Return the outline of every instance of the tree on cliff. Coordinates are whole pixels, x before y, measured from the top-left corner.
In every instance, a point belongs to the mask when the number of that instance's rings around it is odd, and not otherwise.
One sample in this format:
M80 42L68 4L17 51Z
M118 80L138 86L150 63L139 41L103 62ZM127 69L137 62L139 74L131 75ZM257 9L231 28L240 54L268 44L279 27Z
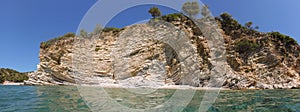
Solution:
M238 30L242 28L242 25L229 14L228 13L224 13L220 15L220 19L219 17L216 17L216 21L217 20L221 23L221 27L225 32L228 36L233 30Z
M249 29L253 29L252 24L253 26L253 22L247 22L246 24L245 22L245 27Z
M148 12L150 13L153 18L155 18L161 16L161 12L160 11L157 7L152 7Z
M182 11L190 17L194 17L198 15L200 11L200 8L198 2L188 2L184 3L182 7Z

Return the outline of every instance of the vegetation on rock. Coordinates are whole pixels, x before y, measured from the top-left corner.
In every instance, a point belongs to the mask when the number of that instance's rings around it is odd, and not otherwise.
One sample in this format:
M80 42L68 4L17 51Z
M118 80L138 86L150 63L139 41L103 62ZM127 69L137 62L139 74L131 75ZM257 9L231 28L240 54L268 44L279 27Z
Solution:
M298 44L294 39L289 36L284 35L278 32L272 32L268 33L270 35L274 38L278 39L282 41L284 42L282 43L285 43L287 45L294 45Z
M97 47L95 49L96 53L97 52L101 49Z
M157 7L152 7L148 12L150 13L153 18L155 18L161 16L161 12L160 11Z
M225 34L230 35L232 31L241 29L242 27L243 26L229 14L228 13L224 13L219 16L221 17L216 17L216 20L220 22L221 26L221 27L225 32Z
M250 36L260 36L258 35L254 35L260 32L257 31L259 28L259 26L252 27L253 23L254 22L248 22L243 26L229 14L228 13L224 13L219 16L221 17L216 17L215 19L219 22L221 27L225 32L225 34L231 36L235 36L237 32L239 33L239 37L243 36L241 35L244 34ZM278 39L287 45L294 45L298 44L294 39L289 36L284 35L278 32L269 32L269 37L272 37Z
M123 28L119 29L121 28L109 27L105 27L105 28L101 30L104 32L108 32L113 31L111 32L115 33L119 32L125 29Z
M17 82L23 82L24 80L28 80L28 78L27 73L21 73L15 70L10 69L6 68L0 68L0 83L3 83L4 81Z
M248 52L252 52L258 49L259 47L260 49L260 45L255 42L248 40L242 40L235 43L236 48L236 52L237 51L241 54Z
M66 33L65 35L55 38L52 39L48 41L44 42L41 43L40 48L46 48L54 43L59 40L62 40L68 38L72 38L76 36L75 33L74 33L68 32L70 33Z
M173 13L175 14L170 14L162 16L159 18L157 19L163 19L161 20L170 21L168 22L180 19L183 17L184 17L184 15L180 13Z

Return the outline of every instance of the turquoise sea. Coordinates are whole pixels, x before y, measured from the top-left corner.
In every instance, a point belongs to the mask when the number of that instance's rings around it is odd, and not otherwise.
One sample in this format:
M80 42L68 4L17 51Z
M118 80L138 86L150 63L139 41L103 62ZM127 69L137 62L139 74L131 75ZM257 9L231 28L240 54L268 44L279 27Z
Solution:
M82 112L96 110L88 108L93 105L85 101L81 96L77 88L78 87L64 86L0 86L0 111L3 112L75 112L79 111ZM294 89L290 89L286 90L282 89L283 90L221 90L215 102L211 106L208 111L211 112L259 112L300 112L300 90ZM141 94L139 95L131 94L132 91L121 89L112 89L106 88L106 93L110 95L110 99L128 108L141 109L154 107L168 100L173 95L176 90L160 89L148 94ZM193 96L193 98L183 110L185 112L191 112L198 111L202 98L206 90L197 90ZM97 111L105 112L106 111L111 111L108 109L104 110L102 107L107 105L100 105ZM102 93L98 93L97 95L101 96ZM108 108L114 108L113 106ZM189 91L187 90L181 90L184 91ZM104 104L107 102L102 102Z

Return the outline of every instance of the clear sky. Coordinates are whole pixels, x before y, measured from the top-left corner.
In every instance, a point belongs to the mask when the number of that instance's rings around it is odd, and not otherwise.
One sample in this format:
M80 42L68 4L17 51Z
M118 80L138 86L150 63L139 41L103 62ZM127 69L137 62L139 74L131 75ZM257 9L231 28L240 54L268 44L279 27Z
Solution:
M79 25L86 12L90 9L97 0L0 0L0 38L1 36L0 45L0 68L12 68L23 72L36 70L36 66L39 62L39 48L40 42L48 40L55 37L60 36L68 32L76 32ZM300 12L300 0L223 0L202 0L203 3L209 5L210 9L214 16L217 16L223 12L227 12L233 15L233 17L243 24L246 22L251 21L260 28L259 30L264 32L271 31L277 31L291 36L300 42ZM120 13L117 18L123 18L121 19L114 19L106 25L109 26L122 27L137 22L132 18L147 19L151 18L147 11L152 5L143 5ZM173 12L175 11L165 7L160 7L162 12L165 14ZM108 12L115 7L109 7ZM117 4L120 2L114 2Z

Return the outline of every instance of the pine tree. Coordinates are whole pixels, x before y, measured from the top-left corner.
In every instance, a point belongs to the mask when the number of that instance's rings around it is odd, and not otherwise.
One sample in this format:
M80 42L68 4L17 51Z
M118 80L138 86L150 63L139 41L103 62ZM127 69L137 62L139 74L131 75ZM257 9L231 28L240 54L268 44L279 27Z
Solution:
M157 7L152 7L148 12L150 13L153 18L155 18L161 16L161 12L160 11Z

